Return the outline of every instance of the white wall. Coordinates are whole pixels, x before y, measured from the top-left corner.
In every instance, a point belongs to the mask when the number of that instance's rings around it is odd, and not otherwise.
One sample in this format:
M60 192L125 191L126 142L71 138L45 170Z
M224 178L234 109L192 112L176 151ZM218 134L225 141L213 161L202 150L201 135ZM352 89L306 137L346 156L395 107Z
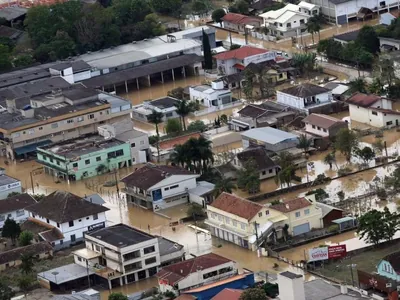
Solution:
M320 127L306 123L306 127L305 130L310 133L320 136L324 137L328 137L329 135L329 131L328 129L324 129Z
M278 274L278 285L281 286L286 287L284 288L279 290L279 295L280 299L285 300L305 300L305 298L304 281L302 277L291 279L287 277L280 274Z
M379 6L380 1L374 0L354 0L352 1L348 1L344 3L336 5L336 16L357 14L357 12L361 9L359 8L365 7L373 10L375 7ZM396 0L387 0L385 1L386 5L397 5L398 1Z
M223 75L229 75L233 74L238 73L238 70L232 66L236 64L237 63L243 63L243 61L238 60L234 59L224 60L218 60L217 58L217 69L219 73L221 68L223 71L224 69L223 73L222 71Z
M91 71L89 70L81 72L78 73L75 73L73 76L75 82L81 81L84 80L91 78Z
M17 182L15 183L14 183L6 185L0 187L0 200L8 198L8 195L13 192L22 193L22 189L21 182Z
M287 94L286 94L279 91L277 93L277 102L301 110L308 110L309 107L305 107L304 104L304 98L301 98ZM331 92L327 92L329 93L326 93L315 95L315 99L320 101L314 105L316 105L330 102L332 97Z
M372 126L380 128L381 127L390 126L388 127L396 126L396 119L400 125L400 115L396 114L392 114L375 111L373 108L369 109L354 105L349 105L349 109L350 115L351 120L371 125ZM387 122L392 122L392 124L388 125Z
M128 141L131 146L131 150L132 164L136 164L143 163L147 162L146 158L146 154L145 151L141 151L144 150L149 149L149 142L148 135L142 135L144 136L137 137L133 139ZM133 142L135 144L133 148L132 146Z
M15 220L17 223L21 223L26 220L28 219L29 213L23 209L20 210L12 211L6 213L0 214L0 229L3 228L5 220L8 218ZM17 213L18 211L18 215Z
M302 224L309 223L310 227L310 229L315 228L321 228L323 227L322 220L322 210L319 208L314 204L313 205L297 210L290 212L286 214L289 218L289 230L290 234L293 234L293 227L295 227ZM300 215L299 217L295 217L297 212L301 214ZM305 210L309 210L309 214L305 214Z

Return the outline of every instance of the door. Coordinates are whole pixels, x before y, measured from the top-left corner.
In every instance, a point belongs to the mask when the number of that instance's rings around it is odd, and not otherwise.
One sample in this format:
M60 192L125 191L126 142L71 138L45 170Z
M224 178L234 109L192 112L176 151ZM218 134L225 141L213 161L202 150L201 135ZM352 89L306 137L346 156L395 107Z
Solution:
M310 227L309 223L306 223L296 226L293 227L293 236L299 235L310 231Z
M76 241L76 237L75 234L73 235L71 235L71 243L74 243Z

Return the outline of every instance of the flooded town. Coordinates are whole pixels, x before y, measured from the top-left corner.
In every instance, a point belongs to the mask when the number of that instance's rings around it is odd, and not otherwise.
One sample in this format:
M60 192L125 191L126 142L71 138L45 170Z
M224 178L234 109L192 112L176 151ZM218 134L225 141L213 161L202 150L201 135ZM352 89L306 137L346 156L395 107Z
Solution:
M0 1L0 299L65 300L138 300L142 299L211 300L324 300L399 299L400 283L400 123L400 25L398 0L359 3L355 0L302 1L226 0L164 0L61 1L23 0L16 2Z

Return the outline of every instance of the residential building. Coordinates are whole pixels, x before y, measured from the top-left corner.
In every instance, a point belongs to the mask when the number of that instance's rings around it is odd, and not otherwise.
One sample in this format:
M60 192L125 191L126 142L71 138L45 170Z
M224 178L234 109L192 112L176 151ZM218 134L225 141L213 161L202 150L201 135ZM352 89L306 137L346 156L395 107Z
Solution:
M190 39L195 40L201 43L202 43L203 39L203 30L207 36L209 40L210 46L212 49L216 47L216 28L209 26L199 26L197 27L189 28L184 30L171 33L168 35L175 37L175 39Z
M15 42L19 39L24 32L15 28L10 27L2 25L0 25L0 37L5 38L7 38Z
M131 154L131 148L130 144L122 142L114 138L106 138L100 135L89 135L78 138L48 145L37 148L37 161L44 166L45 173L62 179L75 181L95 176L100 174L132 165Z
M3 155L7 155L8 158L13 159L19 156L25 156L36 151L36 148L53 142L57 142L77 138L83 135L96 132L99 125L123 120L130 117L131 109L131 103L127 100L121 98L107 93L86 88L79 85L67 90L56 90L44 93L39 96L32 97L26 101L7 100L7 106L8 112L1 115L0 122L0 137L3 141L4 146ZM40 89L40 85L28 84ZM49 78L62 80L61 78Z
M106 227L106 211L110 210L103 206L92 203L83 198L68 192L62 191L55 191L45 197L39 202L25 208L29 213L30 218L22 226L23 228L36 227L42 227L38 233L41 239L50 241L56 250L73 245L83 240L83 233Z
M149 163L120 180L125 184L124 192L125 192L127 201L151 210L156 211L189 202L189 191L197 187L196 179L201 175L192 173L185 169L177 166L157 165Z
M400 111L394 110L392 108L392 100L381 97L381 96L370 94L369 95L360 93L357 93L353 95L346 101L349 105L350 119L358 122L367 124L378 128L385 127L389 128L394 126L398 126L400 122Z
M0 230L2 229L7 218L14 220L18 223L22 223L24 221L28 219L29 213L25 211L25 207L35 204L37 202L29 194L23 193L25 194L20 194L9 197L0 201Z
M398 7L398 2L395 0L380 1L379 3L373 0L364 0L361 5L357 0L329 0L325 1L321 0L309 0L310 3L320 6L320 11L328 21L337 25L342 25L348 23L352 20L362 17L359 13L362 8L365 8L375 13L386 12L390 9Z
M205 222L209 227L212 235L233 243L244 248L254 251L258 248L257 241L259 244L268 237L274 227L277 233L277 237L282 237L282 232L288 218L283 214L278 211L243 198L230 194L224 192L207 207L207 212L208 218Z
M234 131L245 131L253 128L266 127L270 126L271 127L278 128L294 120L295 116L294 112L290 110L288 106L278 104L275 102L270 101L266 101L263 103L258 105L256 104L250 104L246 106L237 112L238 116L233 116L230 121L231 127L232 125Z
M313 112L317 112L325 107L330 107L332 100L332 92L328 89L323 87L308 83L305 83L294 86L278 91L277 92L277 102L288 106L307 114L307 115Z
M276 52L250 46L242 46L240 48L224 52L213 56L216 61L219 74L224 75L230 75L238 73L244 70L247 65L251 63L257 63L271 60L275 60L276 56Z
M342 44L343 45L345 45L351 42L355 42L359 34L360 30L359 29L357 30L351 31L337 35L334 35L333 38L336 41Z
M378 263L377 268L377 273L382 276L389 278L398 282L400 281L400 264L399 257L400 253L399 252L395 252L386 256Z
M203 286L209 283L215 282L238 274L238 270L236 262L216 254L212 253L201 255L188 260L163 267L157 274L160 291L163 292L171 291L178 295L184 291Z
M318 114L312 113L302 120L305 124L305 131L314 135L322 137L327 137L332 138L336 136L338 132L342 129L348 129L348 124L343 121L327 115Z
M265 9L266 9L272 6L277 2L273 0L258 0L252 3L251 2L249 11L250 10L252 14L259 15L263 13Z
M269 34L279 37L289 37L296 36L306 31L306 24L311 16L319 14L319 6L309 3L302 1L297 5L289 3L281 9L269 11L260 15L264 21L264 26L269 29Z
M398 12L396 11L391 11L393 12L388 11L388 12L383 13L379 15L379 24L388 26L391 25L392 22L400 16Z
M101 300L100 293L101 292L94 289L90 288L89 289L77 292L71 293L73 294L67 294L55 295L51 298L54 300Z
M322 220L322 210L316 205L317 203L314 196L310 195L310 196L288 200L282 202L278 204L271 205L270 208L280 212L284 214L288 218L289 232L290 235L295 236L311 231L312 229L321 228L323 227Z
M252 147L248 148L241 152L236 155L236 158L233 159L233 166L240 170L244 168L247 162L253 161L255 167L259 174L259 179L261 180L273 177L280 171L280 167L268 156L268 151L264 147L261 146L257 147Z
M173 241L160 236L157 236L159 249L160 259L160 265L161 267L179 262L185 260L185 251L184 246Z
M45 242L38 243L34 243L30 245L16 248L6 251L0 252L0 271L5 271L11 267L16 267L22 264L21 256L26 255L32 255L36 259L45 259L53 256L53 249L49 243Z
M189 87L190 99L191 101L195 101L201 105L210 108L222 109L228 106L232 106L237 99L232 96L232 92L228 89L225 89L222 81L213 81L211 86L207 85L201 85ZM240 104L239 100L237 103Z
M152 276L156 274L161 263L158 238L135 228L122 224L118 224L91 232L85 233L85 248L75 251L74 256L75 263L84 267L89 267L97 275L107 280L109 288L120 286L141 280Z
M256 28L260 27L262 23L262 19L257 17L248 16L236 13L227 13L222 19L223 27L224 29L236 32L245 32L246 25L247 26L257 27Z
M321 209L322 213L322 219L323 227L328 227L335 224L333 221L336 220L343 218L344 213L343 210L333 206L324 203L318 202L316 203L317 207Z
M148 118L152 113L154 111L158 112L163 114L163 123L169 119L174 118L180 118L176 111L176 104L178 104L180 100L169 96L164 97L150 101L145 101L141 104L137 105L133 107L132 116L134 118L144 122L149 122Z
M206 205L211 203L214 199L215 184L205 181L197 181L197 185L196 187L189 190L189 198L191 203L196 203L200 205L205 209Z
M331 90L332 94L334 100L344 100L345 96L345 94L350 88L349 86L336 82L329 82L324 85L323 86L328 89Z
M245 131L241 133L242 137L242 143L244 149L251 147L258 146L263 146L267 150L271 152L277 152L290 149L296 147L298 143L298 136L294 134L281 130L270 127L264 127L260 128L256 128Z
M380 48L383 53L384 51L386 55L388 55L394 62L396 68L399 64L399 53L398 53L400 49L400 40L398 39L391 38L385 37L378 37L380 42ZM397 72L395 72L397 77L399 77Z
M22 193L22 188L21 181L5 174L6 170L5 169L0 167L0 200L8 198L9 193Z

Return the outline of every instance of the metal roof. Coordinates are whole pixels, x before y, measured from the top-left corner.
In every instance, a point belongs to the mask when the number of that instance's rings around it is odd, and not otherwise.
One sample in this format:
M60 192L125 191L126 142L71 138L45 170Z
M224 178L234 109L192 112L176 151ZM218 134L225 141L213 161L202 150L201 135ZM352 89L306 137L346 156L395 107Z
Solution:
M3 18L7 20L7 21L11 21L20 17L26 14L28 10L26 8L18 7L7 7L0 9L0 18Z
M298 139L298 136L291 133L280 130L270 127L264 127L262 128L256 128L246 131L242 133L241 132L242 136L247 137L251 139L259 140L265 142L269 144L277 144L283 142L287 140L291 140Z
M44 278L53 283L57 285L79 279L95 273L93 271L84 267L74 263L71 264L65 265L57 268L38 273L38 277Z

